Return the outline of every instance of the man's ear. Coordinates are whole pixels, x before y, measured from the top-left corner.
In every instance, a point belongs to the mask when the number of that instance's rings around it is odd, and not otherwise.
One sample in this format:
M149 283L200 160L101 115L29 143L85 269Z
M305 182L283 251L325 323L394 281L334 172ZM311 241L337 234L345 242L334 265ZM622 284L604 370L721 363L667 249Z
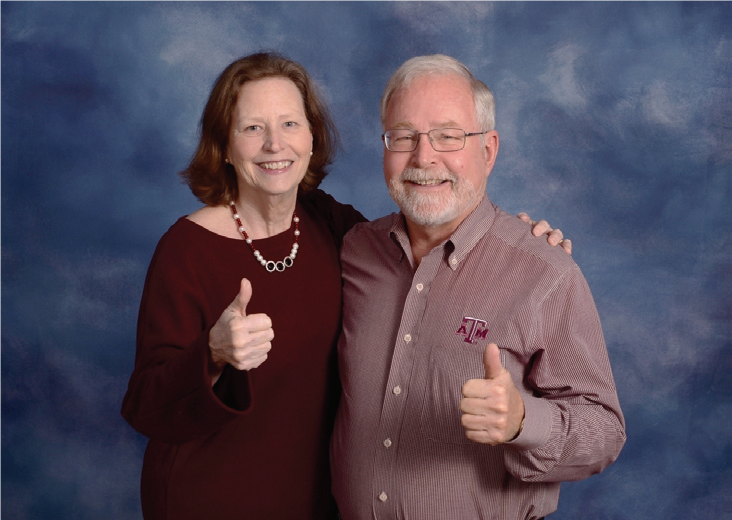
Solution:
M495 163L499 147L499 136L497 131L493 130L485 133L485 145L484 149L486 165L487 176L490 175L492 169Z

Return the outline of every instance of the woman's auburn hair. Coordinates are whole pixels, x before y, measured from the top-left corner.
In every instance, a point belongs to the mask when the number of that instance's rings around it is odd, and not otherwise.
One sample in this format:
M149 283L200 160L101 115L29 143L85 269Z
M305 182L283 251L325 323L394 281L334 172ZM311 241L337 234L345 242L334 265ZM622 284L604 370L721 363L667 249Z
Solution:
M306 115L313 138L313 152L306 173L299 186L301 191L306 192L318 187L328 172L327 168L333 161L338 143L337 130L320 95L316 86L303 66L275 52L262 52L243 57L230 64L220 75L215 82L203 112L200 123L200 139L196 150L187 168L180 174L195 196L203 203L210 206L216 206L236 200L239 194L236 173L233 166L225 162L229 135L232 122L234 108L237 104L240 88L247 82L270 78L283 78L292 81L301 93Z

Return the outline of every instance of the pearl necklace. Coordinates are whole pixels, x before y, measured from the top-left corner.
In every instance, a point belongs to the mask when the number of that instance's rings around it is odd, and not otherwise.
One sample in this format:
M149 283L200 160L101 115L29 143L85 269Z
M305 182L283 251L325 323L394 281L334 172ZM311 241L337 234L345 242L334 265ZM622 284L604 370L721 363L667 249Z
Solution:
M293 213L293 221L295 224L294 234L295 238L290 254L281 261L276 262L267 260L263 258L259 251L254 248L251 240L244 229L242 222L238 213L234 202L230 202L230 208L232 212L232 216L238 226L238 230L252 250L254 255L257 260L268 272L272 272L276 271L281 272L293 265L299 247L298 240L300 234L299 229L299 219L294 211Z

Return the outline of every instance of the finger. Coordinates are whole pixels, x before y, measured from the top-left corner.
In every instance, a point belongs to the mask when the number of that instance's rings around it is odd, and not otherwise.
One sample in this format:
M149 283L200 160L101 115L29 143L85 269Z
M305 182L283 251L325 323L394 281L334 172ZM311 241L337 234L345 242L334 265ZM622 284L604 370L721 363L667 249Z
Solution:
M485 420L482 415L468 414L463 414L461 417L461 424L466 432L477 431L486 431Z
M503 369L500 359L500 352L498 346L494 343L490 343L485 347L483 359L485 371L485 379L493 379L497 377L502 373Z
M486 412L486 400L489 395L485 388L473 388L467 387L460 402L460 411L464 414L471 416L484 416ZM484 378L481 382L485 383Z
M248 369L249 370L256 368L260 366L267 360L268 356L267 354L263 354L262 356L254 360L252 360L251 365Z
M485 400L491 396L491 392L494 387L490 385L490 381L485 378L481 378L479 379L473 379L466 381L463 385L461 390L463 398L460 405L463 412L470 413L475 413L476 408L485 405Z
M252 295L252 286L248 279L244 278L240 281L240 289L236 297L230 306L231 309L242 316L246 316L246 309Z
M563 238L563 232L559 229L554 229L549 232L547 241L550 245L555 246L561 242Z
M231 337L230 347L233 353L232 355L237 359L243 359L258 349L267 348L271 348L270 342L274 339L274 333L273 329L270 328L259 331L245 330L234 331Z
M502 443L501 437L491 432L484 430L466 430L465 433L467 438L472 441L478 443L494 446L498 445Z
M463 414L461 417L461 424L465 430L472 431L499 431L505 429L507 421L506 417L502 415L486 413L485 412L477 414Z
M247 356L232 361L231 365L238 370L249 370L261 366L268 357L269 348L250 352Z
M468 439L474 442L484 444L490 444L487 440L487 432L483 431L467 430L466 429L465 434Z
M524 222L528 224L533 225L533 222L532 222L530 217L526 212L521 212L517 214L517 217Z
M532 229L532 234L537 237L549 232L553 230L546 220L542 220L536 223L535 223Z
M251 314L243 318L237 319L237 326L232 326L233 329L240 330L244 330L250 332L258 332L272 329L272 322L268 315L263 313L258 313L256 314Z
M244 347L252 347L261 348L261 346L265 346L271 342L274 338L274 332L272 328L268 328L260 331L251 331L248 335L248 339ZM271 344L270 346L266 348L271 348Z
M566 252L571 255L572 253L572 243L570 239L564 239L560 242L561 246L565 251Z
M504 438L501 432L500 424L494 423L486 420L485 416L463 415L461 418L461 423L465 431L466 437L472 441L486 444L495 445L500 444Z
M257 339L251 338L246 344L233 348L230 358L237 364L246 363L267 353L272 349L272 343L264 337Z

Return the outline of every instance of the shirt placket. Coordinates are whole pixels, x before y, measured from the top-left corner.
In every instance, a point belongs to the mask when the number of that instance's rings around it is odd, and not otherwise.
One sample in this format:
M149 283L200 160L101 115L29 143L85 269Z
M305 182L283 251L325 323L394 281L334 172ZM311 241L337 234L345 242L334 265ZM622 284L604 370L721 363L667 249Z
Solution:
M412 378L419 349L419 326L425 313L430 285L440 267L442 247L438 247L423 259L412 278L411 288L405 302L393 352L387 383L382 402L382 410L375 447L374 496L375 502L374 511L377 518L396 518L400 475L398 469L398 461L401 432L407 408L407 400L410 399L409 408L421 407L422 395L413 391L416 383ZM406 261L404 276L411 276L411 268Z

